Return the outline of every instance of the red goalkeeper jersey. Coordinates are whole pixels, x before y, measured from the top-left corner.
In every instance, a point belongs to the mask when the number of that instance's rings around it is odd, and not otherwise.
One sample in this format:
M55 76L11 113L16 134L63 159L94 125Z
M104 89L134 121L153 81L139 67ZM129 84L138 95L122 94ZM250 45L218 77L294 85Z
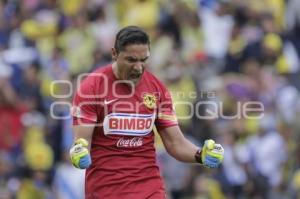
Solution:
M73 101L73 121L74 125L96 124L92 138L91 149L92 164L86 171L85 199L147 199L145 198L161 199L166 198L163 184L156 161L156 157L154 145L154 136L153 129L155 124L158 130L177 125L177 121L173 110L171 98L169 93L160 81L149 72L145 71L141 79L136 86L130 86L125 82L117 79L113 73L112 66L108 65L91 73L81 82Z

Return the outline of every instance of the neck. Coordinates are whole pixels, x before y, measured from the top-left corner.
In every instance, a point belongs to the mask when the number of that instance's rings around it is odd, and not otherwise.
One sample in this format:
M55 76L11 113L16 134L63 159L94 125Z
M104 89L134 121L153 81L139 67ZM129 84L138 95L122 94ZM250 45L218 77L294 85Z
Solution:
M115 75L116 79L120 79L120 77L118 73L118 67L116 62L113 62L112 65L113 74Z

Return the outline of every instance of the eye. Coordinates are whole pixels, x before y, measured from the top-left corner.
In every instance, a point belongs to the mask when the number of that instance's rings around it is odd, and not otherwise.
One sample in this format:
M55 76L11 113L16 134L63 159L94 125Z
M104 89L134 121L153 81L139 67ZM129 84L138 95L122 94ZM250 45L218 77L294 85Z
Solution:
M127 61L130 63L135 63L137 60L133 58L129 57L128 59L127 57Z
M141 60L144 64L148 59L148 57L145 58Z

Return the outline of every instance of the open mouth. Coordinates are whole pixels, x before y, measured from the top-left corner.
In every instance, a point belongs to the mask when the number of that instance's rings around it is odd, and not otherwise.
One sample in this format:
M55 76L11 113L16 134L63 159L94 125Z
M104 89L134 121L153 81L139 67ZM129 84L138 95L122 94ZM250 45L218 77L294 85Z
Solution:
M139 79L141 75L139 74L132 74L128 77L130 77L130 79Z

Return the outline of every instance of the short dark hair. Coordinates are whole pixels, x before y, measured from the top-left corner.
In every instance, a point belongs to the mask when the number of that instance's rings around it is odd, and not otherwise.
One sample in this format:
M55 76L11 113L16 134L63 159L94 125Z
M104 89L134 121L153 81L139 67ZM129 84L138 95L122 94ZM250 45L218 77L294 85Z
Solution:
M128 26L123 28L117 33L114 45L115 50L116 48L117 53L124 50L127 45L136 44L145 44L150 45L150 40L148 35L144 30L139 27L135 26Z

